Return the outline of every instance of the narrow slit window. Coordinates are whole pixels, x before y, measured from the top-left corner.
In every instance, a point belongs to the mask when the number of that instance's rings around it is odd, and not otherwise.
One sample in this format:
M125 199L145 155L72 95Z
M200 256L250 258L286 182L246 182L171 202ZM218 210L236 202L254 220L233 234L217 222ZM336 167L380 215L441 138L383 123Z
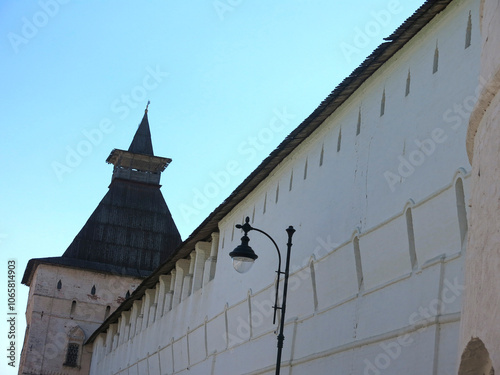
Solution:
M385 109L386 99L385 90L384 88L381 101L380 110L380 117L382 117L385 113Z
M320 154L319 166L321 167L323 165L324 153L324 145L323 143Z
M292 191L293 185L293 169L291 172L289 186L289 191Z
M465 42L465 49L467 49L471 44L471 37L472 27L471 12L469 11L468 19L467 24Z
M341 148L341 142L342 134L341 129L340 127L339 132L337 146L337 152L339 152Z
M413 270L417 268L417 257L415 247L414 229L413 226L412 211L409 207L406 211L407 234L408 235L409 247L409 254L410 258L411 266Z
M91 295L95 295L96 293L96 288L94 284L91 290Z
M70 311L70 316L71 318L74 314L76 309L76 303L77 305L76 301L73 300L72 303Z
M408 96L410 92L411 78L410 70L408 70L407 80L406 81L405 96Z
M57 288L59 291L62 287L62 282L60 279L57 284Z
M437 43L436 42L436 46L434 54L433 67L433 74L437 72L438 71L439 59L439 52Z
M361 124L361 109L359 109L358 116L357 127L356 131L356 135L359 135L360 134Z
M307 178L308 161L307 157L306 159L304 169L304 174L303 179L306 180Z
M276 189L275 203L278 203L279 197L279 182Z
M363 274L361 261L361 257L359 243L359 239L356 237L353 242L355 261L356 271L358 283L358 290L362 291L364 282L363 279Z
M267 213L266 212L267 200L267 193L266 191L265 196L263 210L263 214Z

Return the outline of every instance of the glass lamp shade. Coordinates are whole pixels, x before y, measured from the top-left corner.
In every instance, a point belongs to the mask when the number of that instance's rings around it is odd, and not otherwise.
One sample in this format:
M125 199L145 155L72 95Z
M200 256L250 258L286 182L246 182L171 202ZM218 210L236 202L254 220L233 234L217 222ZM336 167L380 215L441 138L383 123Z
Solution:
M243 257L233 257L233 266L236 271L240 273L244 273L248 272L254 263L254 259Z
M241 239L241 244L234 249L229 255L233 260L233 266L237 272L241 273L245 273L250 269L254 262L258 257L253 250L248 244L249 240L248 236L244 235Z

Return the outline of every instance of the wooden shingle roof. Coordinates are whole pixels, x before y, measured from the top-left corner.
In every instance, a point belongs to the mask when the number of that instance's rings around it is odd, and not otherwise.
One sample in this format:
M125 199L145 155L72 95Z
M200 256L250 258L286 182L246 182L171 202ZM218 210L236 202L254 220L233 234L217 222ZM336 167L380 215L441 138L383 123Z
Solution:
M48 264L144 278L173 255L181 242L181 238L167 205L160 190L159 175L169 163L170 159L153 156L150 130L146 111L128 151L123 153L131 156L134 162L130 166L125 163L115 163L115 171L107 193L61 257L30 259L21 282L30 286L32 276L38 264ZM147 159L144 168L137 170L137 165L141 166L141 159ZM141 178L137 175L151 176L153 172L155 179ZM118 150L113 150L112 155L116 155ZM125 172L130 169L130 175Z

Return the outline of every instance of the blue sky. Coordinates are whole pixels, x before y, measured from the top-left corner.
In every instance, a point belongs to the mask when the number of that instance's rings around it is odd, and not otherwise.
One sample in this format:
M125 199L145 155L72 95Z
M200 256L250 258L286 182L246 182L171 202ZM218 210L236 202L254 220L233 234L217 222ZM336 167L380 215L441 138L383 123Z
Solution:
M4 162L0 196L0 243L3 271L7 275L7 259L14 258L17 263L17 278L20 283L28 259L61 255L106 193L113 167L105 163L111 149L127 149L150 99L149 118L155 154L174 159L162 176L162 191L184 240L212 212L276 146L318 106L322 100L396 28L422 4L424 0L354 0L342 2L329 0L249 1L240 0L192 1L98 1L42 0L37 2L0 2L0 39L2 83L0 114L2 130L0 157ZM18 284L17 292L18 332L17 353L21 351L25 328L24 317L28 287ZM0 315L7 316L7 298L2 287ZM4 322L0 327L0 341L6 340L7 328ZM0 368L6 368L6 358L2 356Z

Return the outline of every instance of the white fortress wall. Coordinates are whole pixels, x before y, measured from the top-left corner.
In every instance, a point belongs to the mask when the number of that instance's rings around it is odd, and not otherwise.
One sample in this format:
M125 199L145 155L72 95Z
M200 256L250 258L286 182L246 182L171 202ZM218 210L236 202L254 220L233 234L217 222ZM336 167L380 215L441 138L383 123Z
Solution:
M276 240L284 256L287 226L292 224L297 231L294 235L285 334L283 374L323 373L333 366L341 373L450 373L455 371L463 275L464 241L470 167L464 147L467 121L479 81L479 1L454 1L370 78L306 140L295 150L255 189L219 223L220 233L211 242L198 244L190 258L179 261L174 271L165 277L111 327L95 341L91 374L236 374L271 374L277 352L271 308L274 301L274 283L277 258L271 242L260 233L249 232L250 244L260 257L247 274L237 274L228 255L240 242L241 231L233 228L248 215L255 227L265 230ZM471 45L465 49L466 28L470 10L472 23ZM209 258L214 248L217 259L214 279L206 276L213 263ZM439 56L437 70L433 73L436 44ZM405 96L408 71L410 75L410 92ZM385 107L381 116L384 91Z

